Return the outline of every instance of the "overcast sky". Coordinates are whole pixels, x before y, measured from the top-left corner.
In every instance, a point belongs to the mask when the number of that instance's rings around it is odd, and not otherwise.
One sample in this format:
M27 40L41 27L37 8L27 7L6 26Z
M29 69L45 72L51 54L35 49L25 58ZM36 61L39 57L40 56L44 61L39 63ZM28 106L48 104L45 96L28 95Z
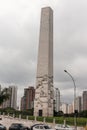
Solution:
M7 87L12 84L13 85L17 85L18 87L18 100L19 102L21 96L23 96L24 88L25 87L31 86L35 86L36 78L37 57L39 40L39 35L41 8L46 6L50 6L53 9L54 13L54 87L58 87L60 91L61 95L61 98L62 102L71 102L73 99L74 86L72 80L64 71L65 68L73 77L74 77L77 89L77 96L82 95L82 91L87 90L87 0L1 0L0 3L0 82L2 86Z

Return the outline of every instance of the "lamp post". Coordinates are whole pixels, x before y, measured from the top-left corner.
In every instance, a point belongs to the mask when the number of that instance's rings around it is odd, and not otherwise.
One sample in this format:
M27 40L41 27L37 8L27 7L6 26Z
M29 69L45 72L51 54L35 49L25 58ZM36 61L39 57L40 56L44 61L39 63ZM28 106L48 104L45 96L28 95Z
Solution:
M77 127L76 124L76 88L75 81L72 75L66 70L63 71L66 72L71 78L73 82L74 86L74 114L75 120L74 121L75 125L75 129Z

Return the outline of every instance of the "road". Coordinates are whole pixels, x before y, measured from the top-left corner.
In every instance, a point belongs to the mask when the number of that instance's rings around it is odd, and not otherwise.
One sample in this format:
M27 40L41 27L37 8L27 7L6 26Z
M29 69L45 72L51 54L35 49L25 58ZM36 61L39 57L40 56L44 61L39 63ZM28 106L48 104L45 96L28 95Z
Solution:
M0 116L1 117L2 117L2 120L0 120L0 123L4 125L5 127L6 125L7 130L8 130L9 126L13 123L21 123L26 126L30 127L34 124L36 123L40 123L42 122L35 121L31 121L26 119L22 119L14 118L9 116ZM53 129L55 125L54 123L53 123L45 123L51 126ZM77 130L86 130L86 128L82 127L77 127Z

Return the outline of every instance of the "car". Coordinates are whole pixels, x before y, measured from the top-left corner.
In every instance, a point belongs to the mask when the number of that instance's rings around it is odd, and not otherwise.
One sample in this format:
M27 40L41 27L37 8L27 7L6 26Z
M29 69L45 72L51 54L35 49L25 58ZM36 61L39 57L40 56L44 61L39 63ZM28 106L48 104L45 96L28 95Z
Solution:
M33 130L34 127L38 125L41 125L41 123L39 124L35 124L30 127L30 130Z
M22 125L24 124L18 123L12 123L10 127L9 126L9 130L30 130L30 128L29 127Z
M33 128L30 130L55 130L53 129L47 125L45 124L36 124L30 127Z
M0 130L6 130L6 127L4 125L0 124Z
M60 124L56 124L55 129L58 130L74 130L76 129L68 125Z

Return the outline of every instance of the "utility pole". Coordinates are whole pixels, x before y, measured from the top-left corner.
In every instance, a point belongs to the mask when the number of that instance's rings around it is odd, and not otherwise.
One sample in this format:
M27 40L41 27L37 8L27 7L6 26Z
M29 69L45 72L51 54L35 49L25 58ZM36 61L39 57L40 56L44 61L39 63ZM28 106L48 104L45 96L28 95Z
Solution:
M76 111L77 113L76 106L76 86L75 81L72 75L66 70L63 71L66 72L71 78L73 82L74 86L74 124L76 129L77 129L76 116Z

